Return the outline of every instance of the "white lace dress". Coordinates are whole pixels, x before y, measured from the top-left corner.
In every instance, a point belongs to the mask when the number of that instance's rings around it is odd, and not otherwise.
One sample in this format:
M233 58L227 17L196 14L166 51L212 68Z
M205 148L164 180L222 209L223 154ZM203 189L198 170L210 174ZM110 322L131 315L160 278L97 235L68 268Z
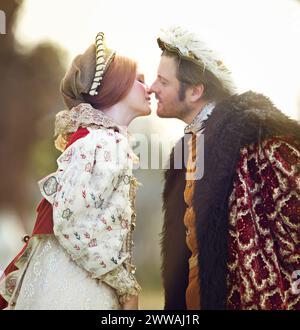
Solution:
M64 310L68 309L73 310L109 310L120 309L118 297L115 290L103 282L93 279L86 271L75 264L67 253L61 246L55 236L51 236L40 239L33 256L24 275L22 283L14 309L31 310Z

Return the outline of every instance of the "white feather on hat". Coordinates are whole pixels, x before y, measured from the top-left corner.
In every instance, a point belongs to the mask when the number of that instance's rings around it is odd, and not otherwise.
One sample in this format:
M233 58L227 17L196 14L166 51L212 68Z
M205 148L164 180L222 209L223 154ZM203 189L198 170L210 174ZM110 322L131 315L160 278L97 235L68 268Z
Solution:
M217 53L207 47L207 45L195 34L190 32L179 26L174 26L167 29L161 29L161 33L157 40L159 47L163 50L167 50L176 53L181 57L202 66L204 70L209 70L221 82L224 87L230 94L234 94L236 89L230 72L220 59Z

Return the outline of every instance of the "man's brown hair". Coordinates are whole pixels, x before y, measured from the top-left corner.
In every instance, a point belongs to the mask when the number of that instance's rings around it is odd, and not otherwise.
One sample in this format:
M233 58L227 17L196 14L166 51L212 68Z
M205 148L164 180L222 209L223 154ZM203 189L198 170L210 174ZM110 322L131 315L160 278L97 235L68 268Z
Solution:
M185 93L188 87L195 86L203 84L204 90L203 98L209 101L219 101L231 95L224 87L220 81L216 78L214 74L199 65L193 62L182 58L175 53L171 52L165 49L161 55L174 58L177 64L177 71L176 76L180 83L179 94L179 100L183 101L185 97Z

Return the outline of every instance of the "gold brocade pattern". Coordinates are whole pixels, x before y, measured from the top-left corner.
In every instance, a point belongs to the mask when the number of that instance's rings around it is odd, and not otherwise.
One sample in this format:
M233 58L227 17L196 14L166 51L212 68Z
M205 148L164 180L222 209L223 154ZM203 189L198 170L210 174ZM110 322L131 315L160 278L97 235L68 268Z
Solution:
M296 285L296 273L299 269L300 260L300 150L287 140L276 138L263 141L260 145L256 144L245 147L241 151L234 186L229 201L228 276L228 309L265 309L269 310L288 309L300 309L300 296Z

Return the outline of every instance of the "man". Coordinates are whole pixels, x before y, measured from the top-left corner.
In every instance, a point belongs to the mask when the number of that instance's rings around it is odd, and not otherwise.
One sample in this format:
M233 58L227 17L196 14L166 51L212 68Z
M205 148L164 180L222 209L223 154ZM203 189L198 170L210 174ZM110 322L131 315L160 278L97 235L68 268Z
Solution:
M174 117L186 122L185 134L190 136L188 144L189 152L187 164L178 170L176 151L180 151L183 139L174 148L170 157L171 168L165 172L165 186L163 195L165 216L162 237L162 252L163 260L162 271L165 294L165 309L300 309L300 295L295 285L300 268L300 125L283 114L264 96L250 91L240 95L236 94L230 73L216 55L201 42L198 37L179 27L175 27L165 31L158 39L158 45L163 51L159 65L157 78L150 88L158 100L157 113L160 117ZM199 159L203 161L203 175L196 175L199 171ZM197 148L204 133L204 148Z

